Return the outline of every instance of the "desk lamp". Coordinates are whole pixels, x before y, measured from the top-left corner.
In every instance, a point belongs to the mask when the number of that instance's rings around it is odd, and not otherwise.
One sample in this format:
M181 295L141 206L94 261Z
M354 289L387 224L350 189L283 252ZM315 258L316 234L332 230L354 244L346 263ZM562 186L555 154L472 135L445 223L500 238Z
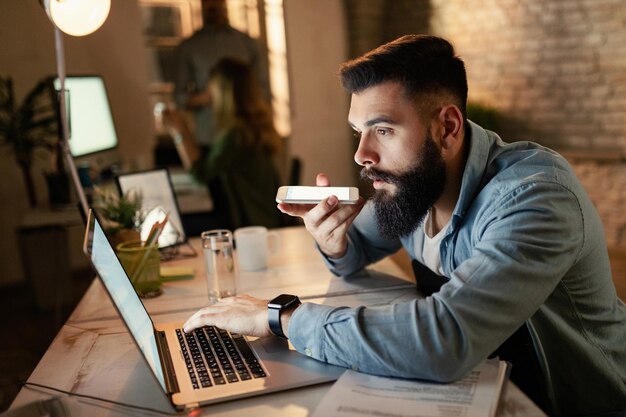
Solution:
M67 117L65 86L65 59L62 32L74 36L83 36L94 32L103 24L109 13L111 0L39 0L54 26L57 72L60 85L59 104L60 117L62 130L61 148L66 165L78 195L83 215L87 215L89 208L85 194L81 184L73 158L70 151L69 142L69 129Z

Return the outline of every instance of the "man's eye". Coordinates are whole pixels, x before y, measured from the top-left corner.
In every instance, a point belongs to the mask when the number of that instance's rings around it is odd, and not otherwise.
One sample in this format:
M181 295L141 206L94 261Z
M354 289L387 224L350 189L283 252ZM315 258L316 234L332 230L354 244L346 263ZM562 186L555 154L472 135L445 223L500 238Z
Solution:
M361 132L353 131L352 134L355 139L360 140L361 136Z
M383 136L388 135L392 133L392 129L386 128L377 128L376 131L377 135L379 135Z

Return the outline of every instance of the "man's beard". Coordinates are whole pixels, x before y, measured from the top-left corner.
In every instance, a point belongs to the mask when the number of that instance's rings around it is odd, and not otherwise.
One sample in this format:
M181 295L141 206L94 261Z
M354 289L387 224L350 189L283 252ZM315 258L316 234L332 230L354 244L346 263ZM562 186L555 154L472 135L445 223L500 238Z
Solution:
M416 230L423 220L428 211L442 194L446 180L445 164L430 134L428 132L416 164L406 172L396 175L381 171L374 168L363 168L361 172L361 178L371 180L380 179L388 183L396 185L395 195L384 189L377 190L372 198L374 205L377 224L382 237L386 239L394 239L408 235Z

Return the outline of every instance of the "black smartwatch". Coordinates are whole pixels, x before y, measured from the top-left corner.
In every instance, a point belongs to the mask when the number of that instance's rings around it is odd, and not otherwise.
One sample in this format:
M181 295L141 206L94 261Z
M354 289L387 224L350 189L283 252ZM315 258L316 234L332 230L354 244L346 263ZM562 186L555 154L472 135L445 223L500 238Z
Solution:
M281 294L268 302L268 317L270 330L277 336L284 338L288 337L283 333L280 316L281 312L287 310L300 304L300 300L297 296L288 294Z

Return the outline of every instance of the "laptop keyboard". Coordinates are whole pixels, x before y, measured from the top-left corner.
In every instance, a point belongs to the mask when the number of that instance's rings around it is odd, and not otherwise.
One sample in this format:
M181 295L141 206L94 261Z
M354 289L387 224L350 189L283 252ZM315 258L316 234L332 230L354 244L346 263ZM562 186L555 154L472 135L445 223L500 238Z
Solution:
M181 329L175 329L194 390L197 389L265 377L266 375L256 356L243 336L212 326L200 328L187 334Z

